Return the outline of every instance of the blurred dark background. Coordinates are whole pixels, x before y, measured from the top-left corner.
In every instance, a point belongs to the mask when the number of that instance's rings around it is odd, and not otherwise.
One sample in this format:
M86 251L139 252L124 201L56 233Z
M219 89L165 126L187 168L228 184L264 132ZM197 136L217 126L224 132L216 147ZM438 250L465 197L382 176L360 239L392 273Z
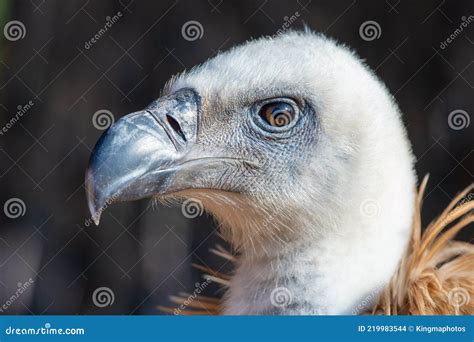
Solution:
M474 92L474 1L457 1L358 1L354 0L334 1L301 0L295 1L236 1L222 0L200 1L58 1L4 1L0 2L0 28L4 28L0 45L0 165L0 305L8 304L3 314L71 314L82 313L113 314L160 314L157 305L169 305L168 295L183 291L192 292L202 275L190 265L196 263L226 270L230 267L208 251L219 240L212 219L203 215L193 219L184 219L180 208L153 207L149 201L117 204L105 212L100 227L85 224L88 214L83 185L84 173L91 150L102 131L94 126L93 113L111 113L115 119L142 108L158 96L161 88L170 76L203 61L232 46L262 35L272 35L287 28L300 29L305 25L348 44L373 68L399 102L417 160L416 168L419 178L428 173L430 177L424 209L424 221L429 221L460 191L473 181L473 134ZM95 306L92 299L95 289L107 286L114 294L114 303L103 308ZM183 36L182 27L190 21L197 21L202 27L200 38ZM375 21L375 38L359 32L366 21ZM31 278L34 282L16 300L10 298ZM209 295L221 295L212 283L204 292ZM473 237L472 229L461 234L462 239L469 240ZM20 212L5 212L7 202Z

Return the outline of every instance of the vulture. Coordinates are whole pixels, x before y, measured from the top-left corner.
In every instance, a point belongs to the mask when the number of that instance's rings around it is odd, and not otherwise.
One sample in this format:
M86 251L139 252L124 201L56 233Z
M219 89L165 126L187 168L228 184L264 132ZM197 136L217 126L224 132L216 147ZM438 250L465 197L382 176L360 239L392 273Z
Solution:
M172 78L166 85L160 97L144 109L122 117L103 134L95 146L86 173L87 200L92 216L97 224L103 210L113 202L134 200L151 197L160 201L191 200L202 205L217 221L222 234L239 255L223 301L223 315L304 315L359 314L370 308L396 271L410 240L415 205L416 187L414 159L399 108L385 86L353 51L329 38L307 30L253 40L221 53L199 66ZM280 305L277 296L287 296L285 305Z

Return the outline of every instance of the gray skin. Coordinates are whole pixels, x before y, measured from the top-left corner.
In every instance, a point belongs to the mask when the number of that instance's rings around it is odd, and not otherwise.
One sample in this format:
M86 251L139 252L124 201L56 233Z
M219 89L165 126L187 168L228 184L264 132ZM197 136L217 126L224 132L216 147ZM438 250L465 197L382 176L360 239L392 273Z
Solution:
M221 127L207 127L209 132L198 136L199 124L199 114L202 110L199 93L192 89L182 89L149 104L145 110L127 115L116 122L105 132L94 148L86 175L87 196L90 210L98 224L103 207L117 201L130 201L157 195L165 195L192 189L210 189L232 192L252 196L266 196L270 193L282 191L289 186L299 186L291 180L296 180L305 160L309 158L316 143L318 126L315 110L304 98L267 98L251 103L244 103L225 116L239 118L225 123L227 135L217 134ZM259 115L259 111L265 103L283 100L295 104L295 117L292 123L284 127L272 127Z

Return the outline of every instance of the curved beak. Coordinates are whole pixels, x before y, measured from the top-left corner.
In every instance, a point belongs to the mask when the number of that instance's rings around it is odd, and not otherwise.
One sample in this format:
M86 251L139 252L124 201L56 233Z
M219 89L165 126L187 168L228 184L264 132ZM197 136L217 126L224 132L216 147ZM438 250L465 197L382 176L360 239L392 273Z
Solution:
M86 186L88 205L95 223L99 223L101 213L111 202L134 200L179 190L186 186L185 182L179 180L174 177L181 163L186 161L191 147L195 144L199 121L200 98L192 89L183 89L175 93L161 98L155 101L144 110L127 115L116 122L101 136L92 153L86 175Z

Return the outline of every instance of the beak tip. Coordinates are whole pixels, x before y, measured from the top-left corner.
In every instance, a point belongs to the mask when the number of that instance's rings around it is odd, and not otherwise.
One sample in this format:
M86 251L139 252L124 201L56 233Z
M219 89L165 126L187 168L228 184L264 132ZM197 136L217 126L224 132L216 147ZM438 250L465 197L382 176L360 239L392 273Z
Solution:
M85 177L85 184L87 201L92 220L98 226L101 214L112 203L118 201L129 201L149 197L169 189L170 178L177 173L172 166L179 161L184 153L176 146L183 144L174 134L183 134L190 141L195 140L198 120L198 107L200 99L194 90L185 88L155 101L144 110L132 113L119 119L104 132L96 144L90 158ZM166 113L173 113L182 124L178 133L172 133L176 130L171 123L166 124Z
M94 224L97 226L99 226L100 222L100 214L95 217L93 217Z
M102 209L97 206L95 206L93 200L92 201L89 197L88 201L88 205L90 214L91 214L91 218L96 226L98 226L100 222L101 213Z
M91 218L96 226L99 226L101 214L103 210L103 206L99 203L100 201L96 195L96 191L93 185L93 178L91 174L90 169L88 169L86 175L86 183L85 181L87 202L90 214L91 214Z

